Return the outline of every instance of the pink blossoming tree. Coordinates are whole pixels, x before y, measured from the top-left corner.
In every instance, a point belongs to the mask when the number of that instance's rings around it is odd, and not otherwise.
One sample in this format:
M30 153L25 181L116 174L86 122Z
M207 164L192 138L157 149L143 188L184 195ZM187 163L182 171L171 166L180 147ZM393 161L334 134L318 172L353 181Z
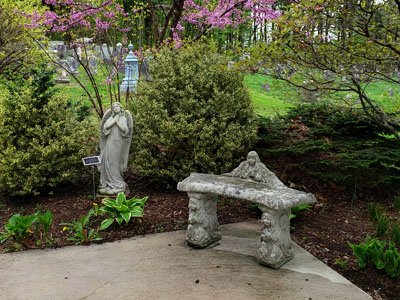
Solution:
M93 89L88 88L79 78L49 54L49 58L57 65L71 75L80 85L88 96L99 117L103 116L104 111L103 102L96 79L89 66L89 60L90 50L83 36L89 36L92 43L101 44L105 43L109 46L107 54L111 54L110 47L116 48L116 44L120 41L126 45L128 37L134 38L133 28L137 28L141 16L146 13L151 22L147 29L152 31L156 48L160 47L165 44L172 43L177 48L181 46L184 32L187 25L197 28L195 35L190 38L195 41L212 29L223 29L229 26L235 26L251 20L255 22L265 22L279 17L280 13L274 9L275 0L204 0L200 1L188 0L174 0L167 4L156 4L149 0L136 7L121 7L117 0L105 0L100 1L92 0L43 0L52 9L41 13L21 13L30 20L28 26L41 29L49 33L61 34L64 40L76 54L74 55L85 72ZM120 55L113 55L108 64L104 64L110 100L120 101L122 95L119 89L120 80L118 71L123 63Z

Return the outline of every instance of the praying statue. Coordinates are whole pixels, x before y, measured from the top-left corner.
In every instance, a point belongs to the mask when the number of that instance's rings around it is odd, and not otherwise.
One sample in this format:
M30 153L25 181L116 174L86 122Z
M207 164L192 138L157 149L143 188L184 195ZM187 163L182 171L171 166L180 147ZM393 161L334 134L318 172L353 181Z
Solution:
M113 102L111 109L107 110L102 119L100 127L100 155L101 163L98 167L100 174L100 186L98 192L105 195L116 195L120 192L126 192L127 188L127 185L123 177L123 172L126 170L128 163L129 150L132 138L133 128L133 121L131 113L127 110L124 110L119 102Z

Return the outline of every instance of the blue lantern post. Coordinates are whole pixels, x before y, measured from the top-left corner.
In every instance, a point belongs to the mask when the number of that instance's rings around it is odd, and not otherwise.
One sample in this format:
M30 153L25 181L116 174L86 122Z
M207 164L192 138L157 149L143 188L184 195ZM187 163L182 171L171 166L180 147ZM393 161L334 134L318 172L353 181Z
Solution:
M130 43L128 47L129 51L129 53L124 61L125 63L125 77L122 82L120 88L122 93L131 92L133 92L135 88L133 86L137 84L139 75L138 71L139 63L137 56L134 55L132 51L134 46Z

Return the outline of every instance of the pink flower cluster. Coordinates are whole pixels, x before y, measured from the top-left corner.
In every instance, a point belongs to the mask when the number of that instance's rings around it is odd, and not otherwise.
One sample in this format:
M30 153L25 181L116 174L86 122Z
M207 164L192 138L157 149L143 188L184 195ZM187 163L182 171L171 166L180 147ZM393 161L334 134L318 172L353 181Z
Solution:
M265 20L270 20L278 18L280 16L280 12L275 10L272 8L275 0L219 0L216 5L208 0L204 1L206 5L201 6L193 0L185 0L184 7L186 11L184 18L187 22L200 26L205 25L218 28L223 29L227 26L236 26L244 22L249 19L254 19L261 24ZM250 16L246 16L246 11L251 12Z
M98 32L102 32L108 30L109 26L110 26L110 22L104 21L103 22L100 18L96 18L95 23L96 21L96 28Z
M53 11L45 11L42 15L36 12L29 14L22 12L19 13L31 21L26 27L35 28L46 28L51 32L65 32L74 27L84 26L85 27L91 27L90 18L93 17L108 8L113 4L113 0L107 0L98 6L92 6L88 3L84 3L74 0L44 0L44 3L55 6L63 6L69 8L69 13L66 15L59 15ZM111 22L102 21L98 16L95 20L97 30L107 30ZM107 18L115 18L115 12L111 10L102 14Z
M126 17L130 16L116 0L105 0L98 6L92 6L93 1L71 0L43 0L47 4L57 8L53 11L45 11L42 15L36 12L29 14L22 14L29 20L26 26L36 28L40 27L51 32L66 32L76 27L82 26L96 30L96 33L102 34L106 31L113 25L122 33L127 33L132 29L128 26L124 27L120 22L120 16ZM229 26L236 26L249 20L254 20L259 23L263 23L266 20L276 19L280 16L280 12L273 9L276 0L186 0L184 3L184 12L183 17L173 29L171 27L172 39L175 43L175 47L179 47L182 45L181 34L185 29L181 22L185 21L203 28L218 28L223 29ZM142 11L145 7L132 10L131 14L136 14ZM160 9L169 8L164 4L160 4L155 6ZM318 6L314 9L321 10L321 7ZM60 10L60 7L66 8Z

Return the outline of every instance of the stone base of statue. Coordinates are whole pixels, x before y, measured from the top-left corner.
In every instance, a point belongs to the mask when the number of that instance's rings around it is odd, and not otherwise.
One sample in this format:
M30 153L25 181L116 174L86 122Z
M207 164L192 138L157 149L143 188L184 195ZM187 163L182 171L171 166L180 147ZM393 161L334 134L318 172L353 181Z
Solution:
M271 209L263 205L259 205L263 212L262 219L263 230L262 228L261 244L259 251L259 263L274 268L279 268L290 260L294 258L294 253L292 247L292 243L290 235L290 209L277 210Z
M116 197L118 194L118 193L122 192L126 195L130 193L130 191L128 187L124 190L120 189L104 189L100 188L97 192L98 197L108 197L112 196Z
M221 239L221 235L218 229L219 224L217 218L216 196L198 193L188 193L189 197L189 213L188 226L186 240L188 245L198 248L204 248L213 243Z

